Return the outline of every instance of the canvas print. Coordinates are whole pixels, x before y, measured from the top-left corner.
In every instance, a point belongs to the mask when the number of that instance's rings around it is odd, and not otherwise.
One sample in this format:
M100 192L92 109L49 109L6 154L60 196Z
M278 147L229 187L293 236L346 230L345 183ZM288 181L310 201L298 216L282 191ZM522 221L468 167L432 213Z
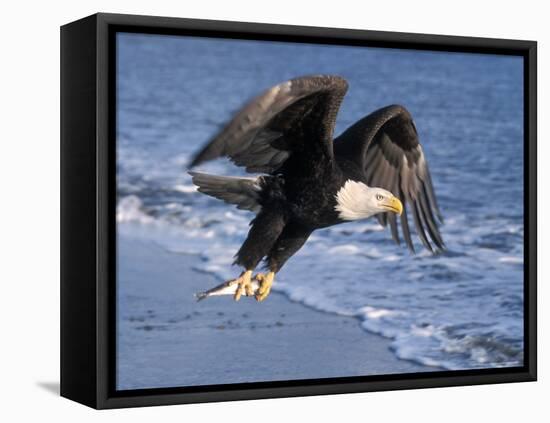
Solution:
M117 224L116 285L116 390L125 390L433 372L523 366L524 340L524 162L523 57L516 56L201 37L120 33L116 34L116 220Z

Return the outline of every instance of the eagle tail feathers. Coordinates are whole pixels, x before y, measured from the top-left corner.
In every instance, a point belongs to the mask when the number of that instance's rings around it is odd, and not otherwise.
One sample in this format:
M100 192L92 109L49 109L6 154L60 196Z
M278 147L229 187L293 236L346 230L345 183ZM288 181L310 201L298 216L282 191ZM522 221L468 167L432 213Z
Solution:
M192 181L198 188L196 189L200 192L224 201L227 203L236 205L238 209L248 210L257 213L261 210L260 200L262 188L262 177L246 178L248 177L237 177L214 175L205 173L190 171L189 173L192 177Z

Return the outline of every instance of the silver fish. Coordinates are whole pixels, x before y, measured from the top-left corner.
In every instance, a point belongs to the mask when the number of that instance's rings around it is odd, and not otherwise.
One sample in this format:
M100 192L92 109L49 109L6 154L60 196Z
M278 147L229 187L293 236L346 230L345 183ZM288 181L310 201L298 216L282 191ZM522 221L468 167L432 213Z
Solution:
M209 297L213 296L234 295L238 288L238 284L232 281L228 281L221 284L209 290L202 292L195 293L195 298L199 301ZM261 284L255 279L251 279L251 286L255 294L256 294ZM243 293L243 296L246 296L246 293Z

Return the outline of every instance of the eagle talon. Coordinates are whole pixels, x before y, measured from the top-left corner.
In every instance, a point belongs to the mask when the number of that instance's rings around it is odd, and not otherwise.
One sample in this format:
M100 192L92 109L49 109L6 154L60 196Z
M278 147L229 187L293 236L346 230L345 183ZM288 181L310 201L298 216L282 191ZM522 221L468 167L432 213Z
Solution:
M232 285L237 284L238 286L236 291L234 295L234 300L239 301L242 295L250 296L254 295L254 291L251 285L251 278L252 272L251 270L247 270L240 275L239 278L229 281L227 285Z
M255 276L255 278L260 284L259 288L255 296L256 300L260 302L266 299L270 293L272 284L274 279L274 272L270 272L266 275L260 273Z

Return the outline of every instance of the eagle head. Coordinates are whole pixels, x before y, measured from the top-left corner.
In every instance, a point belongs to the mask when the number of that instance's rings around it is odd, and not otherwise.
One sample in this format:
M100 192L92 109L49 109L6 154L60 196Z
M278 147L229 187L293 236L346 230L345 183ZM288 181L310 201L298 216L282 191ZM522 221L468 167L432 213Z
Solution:
M374 187L370 187L361 182L351 180L347 180L337 193L336 198L337 203L335 208L338 213L340 218L348 221L364 219L368 218L382 212L392 212L401 215L403 208L401 201L389 191L382 188Z

